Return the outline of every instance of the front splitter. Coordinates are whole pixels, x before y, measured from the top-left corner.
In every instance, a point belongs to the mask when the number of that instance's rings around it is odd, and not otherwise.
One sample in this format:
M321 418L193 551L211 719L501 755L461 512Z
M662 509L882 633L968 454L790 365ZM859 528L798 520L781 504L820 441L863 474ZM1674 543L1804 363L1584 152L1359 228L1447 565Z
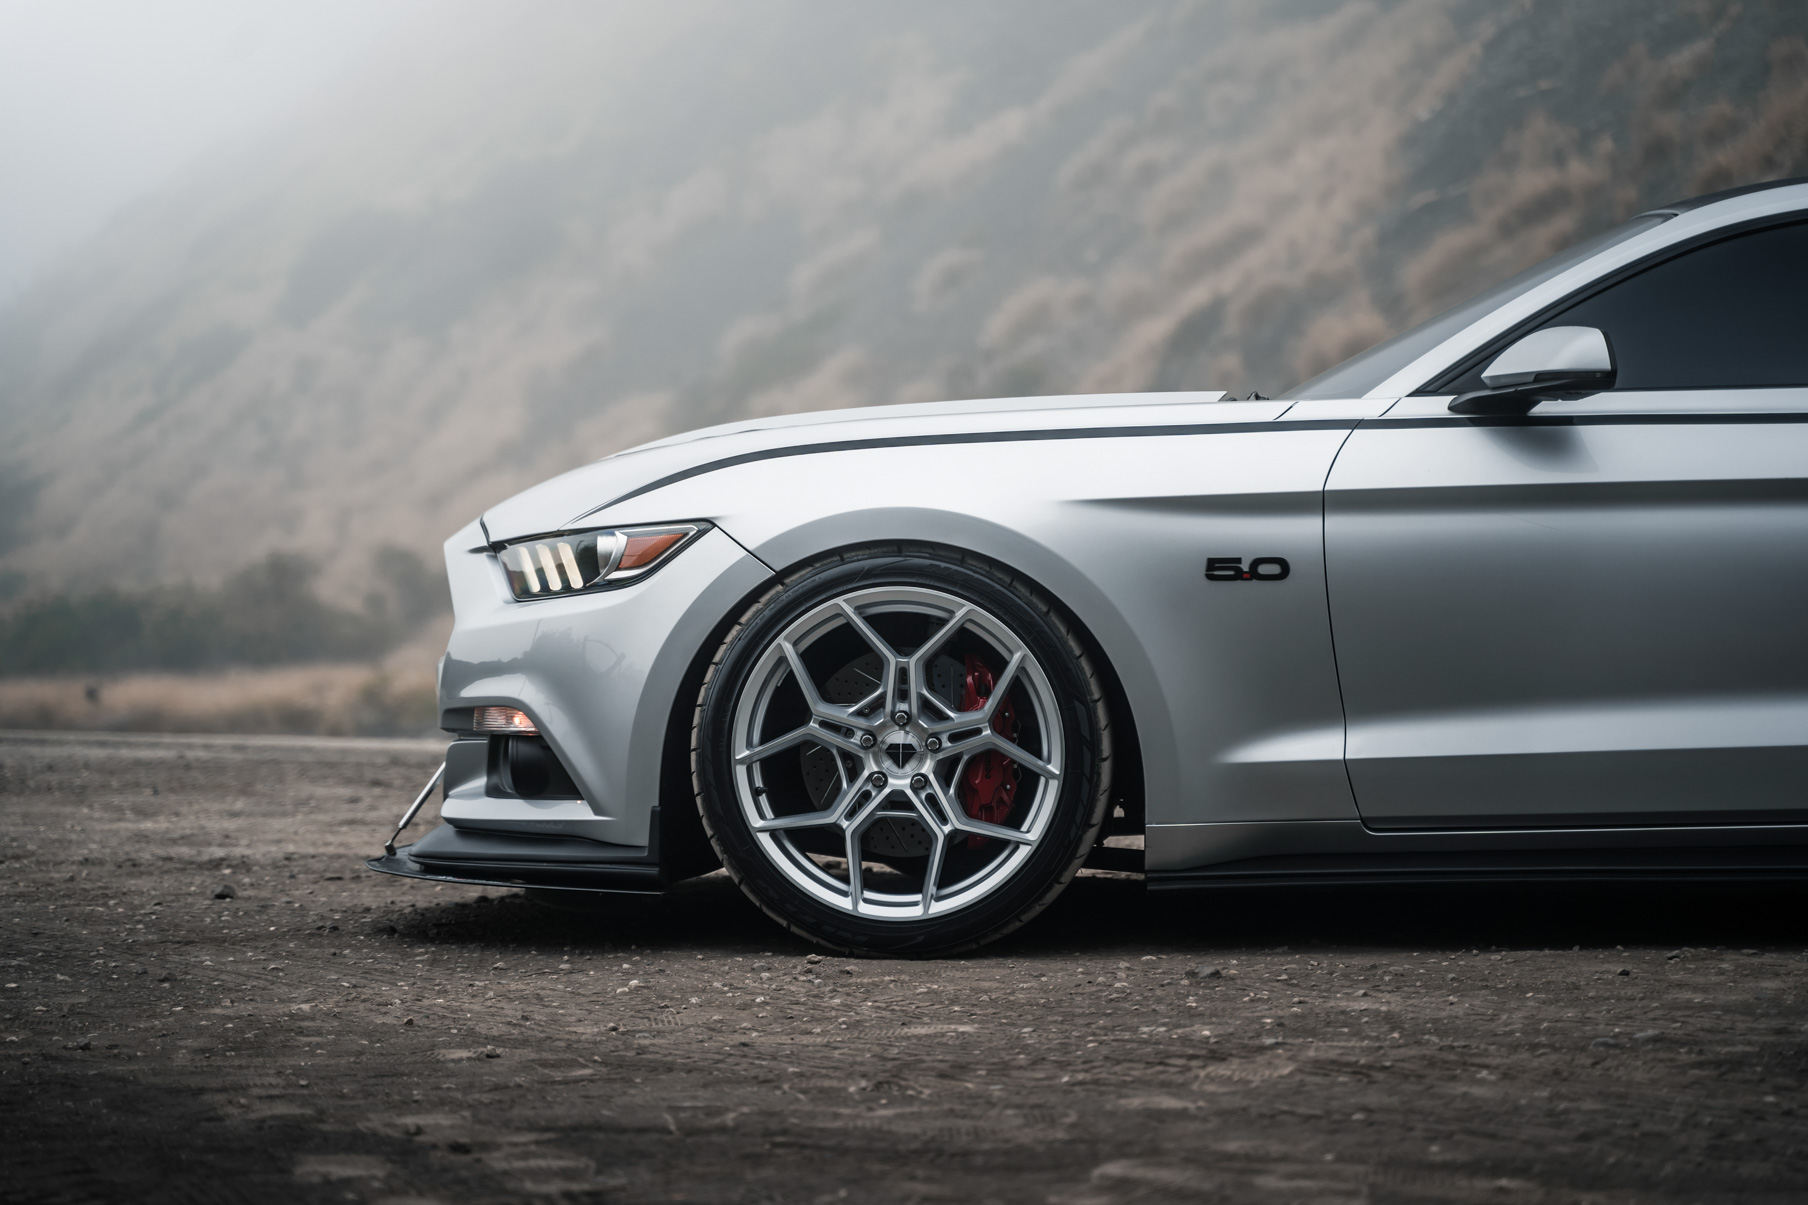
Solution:
M365 866L374 871L405 877L471 886L640 895L658 895L664 891L658 866L581 866L527 863L422 863L409 855L413 846L404 846L395 853L366 860Z

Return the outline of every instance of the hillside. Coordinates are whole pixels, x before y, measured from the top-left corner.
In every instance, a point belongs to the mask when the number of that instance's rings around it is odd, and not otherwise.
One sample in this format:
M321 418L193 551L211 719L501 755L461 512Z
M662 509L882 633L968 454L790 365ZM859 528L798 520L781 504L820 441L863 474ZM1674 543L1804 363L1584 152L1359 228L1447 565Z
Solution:
M316 558L327 592L361 599L375 550L395 543L432 559L442 537L489 504L542 477L645 439L726 418L810 408L1000 394L1199 388L1270 393L1640 207L1731 184L1808 172L1808 15L1799 4L1398 0L874 5L665 0L655 5L436 8L366 72L295 122L225 155L133 210L0 315L0 570L13 593L219 581L277 551Z

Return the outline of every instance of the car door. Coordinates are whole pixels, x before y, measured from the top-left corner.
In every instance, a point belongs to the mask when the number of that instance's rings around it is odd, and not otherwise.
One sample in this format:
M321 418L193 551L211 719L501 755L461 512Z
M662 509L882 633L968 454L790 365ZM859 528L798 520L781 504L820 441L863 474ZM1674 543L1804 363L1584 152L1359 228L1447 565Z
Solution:
M1730 234L1629 274L1549 315L1538 325L1594 326L1606 332L1619 370L1614 390L1577 400L1542 403L1525 417L1460 417L1447 412L1448 397L1407 398L1351 435L1326 482L1326 567L1335 652L1347 718L1346 763L1363 822L1374 828L1494 828L1808 822L1808 288L1808 225L1797 223ZM1480 388L1479 367L1452 389Z

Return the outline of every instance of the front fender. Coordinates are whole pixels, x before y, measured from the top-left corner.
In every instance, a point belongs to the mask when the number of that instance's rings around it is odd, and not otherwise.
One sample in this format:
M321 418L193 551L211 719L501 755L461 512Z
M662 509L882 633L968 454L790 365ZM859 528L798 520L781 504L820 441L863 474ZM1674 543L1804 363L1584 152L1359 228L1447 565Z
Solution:
M606 508L593 520L621 525L707 517L776 571L848 545L923 540L977 552L1023 574L1064 605L1090 633L1122 683L1141 740L1148 820L1151 825L1274 819L1355 819L1342 763L1342 714L1331 649L1323 570L1321 485L1347 430L1276 425L1264 429L1137 438L1085 437L1013 442L911 444L789 456L723 467ZM1202 574L1208 556L1284 556L1294 568L1286 583L1210 584Z

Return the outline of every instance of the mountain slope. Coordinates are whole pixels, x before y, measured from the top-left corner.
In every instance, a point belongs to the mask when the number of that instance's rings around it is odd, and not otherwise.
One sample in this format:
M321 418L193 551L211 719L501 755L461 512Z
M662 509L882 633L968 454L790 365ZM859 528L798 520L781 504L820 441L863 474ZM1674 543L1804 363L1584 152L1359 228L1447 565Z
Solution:
M357 597L374 549L395 542L431 555L442 535L503 496L573 464L686 427L760 413L948 397L1133 389L1277 390L1618 218L1675 196L1808 170L1808 19L1796 5L1485 2L1201 3L854 6L676 0L655 5L436 8L387 59L298 122L228 156L128 214L0 317L0 571L35 589L219 579L278 550L322 559L327 587Z

